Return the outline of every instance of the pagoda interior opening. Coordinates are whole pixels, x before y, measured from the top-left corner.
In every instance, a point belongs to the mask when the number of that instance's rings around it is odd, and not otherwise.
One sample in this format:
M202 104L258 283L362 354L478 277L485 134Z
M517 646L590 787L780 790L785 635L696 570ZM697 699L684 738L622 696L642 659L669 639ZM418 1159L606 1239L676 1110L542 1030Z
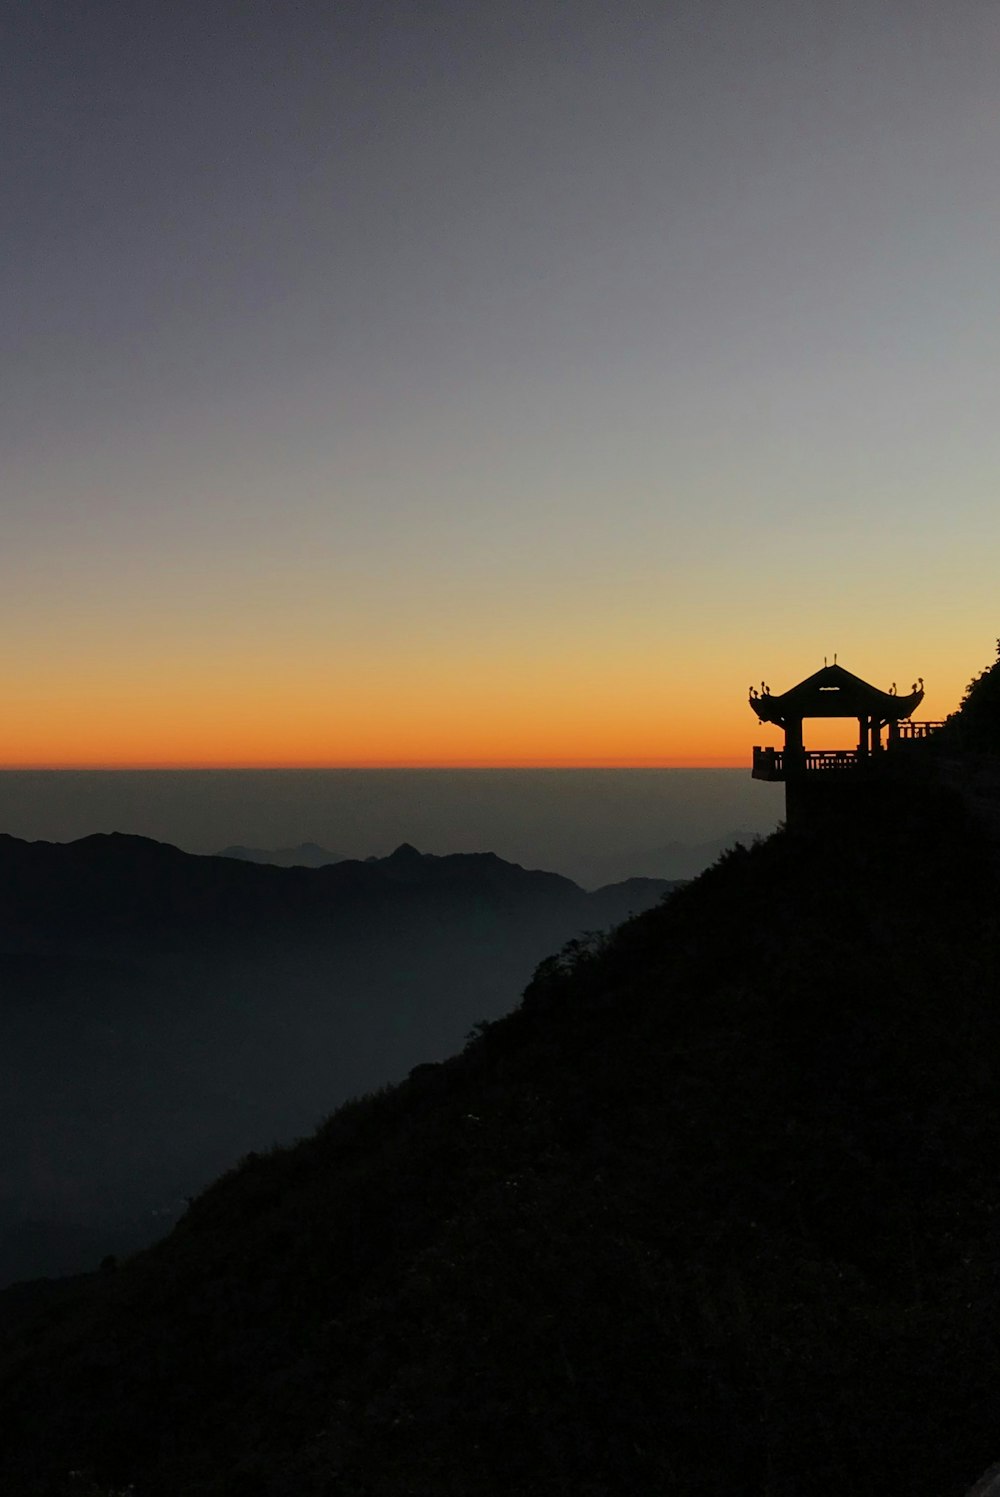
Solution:
M807 718L803 720L803 745L806 751L852 751L858 749L860 736L858 719L849 717L843 718ZM886 735L883 731L883 742Z

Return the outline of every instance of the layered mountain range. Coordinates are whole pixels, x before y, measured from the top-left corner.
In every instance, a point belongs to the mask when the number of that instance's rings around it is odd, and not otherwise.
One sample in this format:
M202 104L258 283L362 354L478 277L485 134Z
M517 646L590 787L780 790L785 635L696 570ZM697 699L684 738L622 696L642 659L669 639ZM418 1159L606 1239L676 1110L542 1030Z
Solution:
M151 1238L169 1224L188 1197L240 1154L307 1132L338 1103L454 1051L474 1023L512 1008L535 966L553 947L590 928L605 928L658 900L671 885L641 879L588 894L558 875L526 870L489 854L431 858L404 844L389 858L321 867L276 867L219 857L199 857L141 838L110 834L68 844L30 843L0 835L0 1073L3 1101L3 1184L0 1196L0 1279L80 1269Z

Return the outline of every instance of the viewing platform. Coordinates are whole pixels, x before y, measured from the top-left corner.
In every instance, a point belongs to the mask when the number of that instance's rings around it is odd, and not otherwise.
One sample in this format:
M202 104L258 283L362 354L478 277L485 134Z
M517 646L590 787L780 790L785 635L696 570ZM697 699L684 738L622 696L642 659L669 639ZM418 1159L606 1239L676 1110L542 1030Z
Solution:
M898 723L898 731L890 745L864 752L860 749L846 750L788 750L754 746L752 778L775 782L785 781L788 777L814 774L856 776L882 773L894 754L909 743L928 739L945 724L941 721L906 721Z

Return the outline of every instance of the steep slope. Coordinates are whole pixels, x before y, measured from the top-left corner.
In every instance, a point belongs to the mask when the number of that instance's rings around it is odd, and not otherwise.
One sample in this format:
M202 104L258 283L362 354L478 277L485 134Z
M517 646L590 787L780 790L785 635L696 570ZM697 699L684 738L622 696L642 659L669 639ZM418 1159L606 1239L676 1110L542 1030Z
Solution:
M737 853L606 941L579 942L542 965L516 1013L486 1028L463 1055L339 1113L299 1147L249 1159L195 1201L168 1240L120 1267L75 1284L8 1295L0 1377L0 1419L15 1433L2 1455L7 1491L54 1494L113 1487L134 1483L137 1497L207 1493L397 1497L407 1494L661 1493L957 1497L997 1453L1000 1161L997 881L993 855L955 805L928 795L908 823L847 827L817 843L781 837Z

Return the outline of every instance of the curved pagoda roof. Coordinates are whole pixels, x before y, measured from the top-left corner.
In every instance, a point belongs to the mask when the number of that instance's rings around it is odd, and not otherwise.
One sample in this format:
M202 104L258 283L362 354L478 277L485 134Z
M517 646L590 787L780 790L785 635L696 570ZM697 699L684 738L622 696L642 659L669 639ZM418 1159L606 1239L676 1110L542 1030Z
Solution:
M760 720L784 726L788 719L828 717L862 717L877 718L886 723L907 718L923 699L924 691L918 690L904 696L883 692L836 664L824 667L781 695L751 695L750 704Z

